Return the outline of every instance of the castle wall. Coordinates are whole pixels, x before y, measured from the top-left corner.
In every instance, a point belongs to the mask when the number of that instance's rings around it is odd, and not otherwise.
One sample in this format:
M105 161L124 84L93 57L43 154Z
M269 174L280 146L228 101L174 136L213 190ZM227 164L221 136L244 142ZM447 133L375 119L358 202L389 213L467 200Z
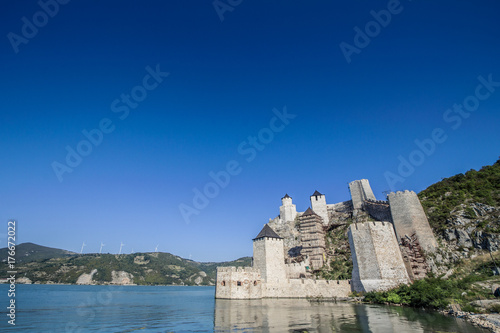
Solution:
M312 195L310 198L311 206L312 210L319 216L322 218L322 223L327 226L329 222L329 218L327 210L326 200L325 195Z
M392 224L381 222L365 222L351 225L348 232L349 242L351 249L353 264L352 282L354 291L365 291L380 290L392 288L402 284L406 284L410 282L396 238Z
M350 280L340 280L336 281L324 280L302 279L290 279L282 283L277 284L269 283L262 284L262 296L269 298L295 298L318 297L328 298L341 297L348 297L352 290L351 287Z
M251 267L217 267L216 288L216 298L223 299L255 299L262 298L262 282L259 270Z
M329 281L325 280L301 279L286 279L282 281L266 283L262 281L261 276L258 269L250 267L217 267L216 291L215 297L218 299L248 299L271 298L295 298L318 297L328 298L341 297L348 297L352 290L350 280Z
M348 200L348 201L341 202L333 204L327 204L327 211L329 212L329 216L332 213L336 212L337 213L347 213L351 212L353 208L352 204L352 200Z
M437 243L422 206L416 193L412 191L406 191L402 192L390 193L388 196L393 224L399 241L406 236L410 237L415 234L423 250L429 252L434 252L437 248Z
M297 279L305 277L306 271L306 265L305 261L300 263L295 263L287 264L285 265L286 271L286 275L288 279Z
M266 238L253 240L253 259L254 267L260 270L263 281L270 282L275 282L277 283L286 280L286 275L283 240L275 238Z
M387 201L383 201L379 200L375 201L369 200L364 201L363 209L366 211L374 218L379 221L391 221L391 214L389 205Z
M371 200L375 201L376 199L374 195L368 180L366 179L362 179L360 180L356 180L350 183L349 184L349 188L351 195L354 210L355 209L362 209L364 200Z

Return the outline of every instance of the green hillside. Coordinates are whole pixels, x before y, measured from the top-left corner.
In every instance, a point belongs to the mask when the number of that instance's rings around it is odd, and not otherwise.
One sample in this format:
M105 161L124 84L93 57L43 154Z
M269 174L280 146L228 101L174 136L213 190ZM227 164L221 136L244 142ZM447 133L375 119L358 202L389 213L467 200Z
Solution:
M251 257L245 257L231 262L215 263L200 263L167 253L140 253L116 255L112 254L87 254L81 255L62 250L48 248L29 243L30 244L22 244L17 247L18 258L16 268L18 272L17 277L24 277L29 279L34 283L65 283L74 284L82 274L89 274L92 270L97 269L92 279L99 284L106 284L112 282L112 271L122 271L133 275L133 283L140 285L214 285L217 266L249 266L251 262ZM0 270L0 278L7 278L7 265L1 265ZM26 250L29 260L21 260ZM6 253L6 248L2 248L0 253Z
M500 232L497 214L486 214L490 216L482 216L478 209L470 204L481 204L493 207L500 207L500 159L496 163L490 166L485 166L478 171L473 170L447 178L430 186L426 189L419 193L419 197L428 216L429 221L435 232L439 233L448 227L450 220L454 217L453 212L459 207L463 209L465 218L474 219L478 217L486 217L481 219L481 225L477 226L483 231L496 233Z

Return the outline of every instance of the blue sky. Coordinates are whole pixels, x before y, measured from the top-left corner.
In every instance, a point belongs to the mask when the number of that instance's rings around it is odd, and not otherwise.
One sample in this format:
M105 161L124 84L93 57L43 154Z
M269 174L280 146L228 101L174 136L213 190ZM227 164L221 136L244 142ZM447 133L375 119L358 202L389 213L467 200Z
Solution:
M328 204L350 199L346 183L356 179L368 178L378 199L384 199L383 191L411 189L418 192L442 178L494 163L498 159L500 107L500 4L495 1L464 2L448 1L311 1L218 1L191 1L59 1L8 1L2 2L0 33L4 36L0 45L0 139L0 180L2 184L0 218L4 222L3 247L8 218L18 220L18 242L30 242L79 252L84 241L84 252L97 252L102 241L106 252L117 253L123 241L123 252L160 250L200 261L222 261L252 254L251 240L268 220L279 214L280 198L288 192L301 212L309 207L309 196L316 190L326 194ZM232 174L216 188L210 174L226 170L229 163ZM195 188L203 192L207 185L211 197L194 205ZM67 163L68 148L84 155ZM453 112L453 105L465 104L471 111ZM93 145L81 131L94 132ZM410 171L401 166L401 158L410 162ZM357 50L345 56L342 46ZM420 148L414 140L428 144Z

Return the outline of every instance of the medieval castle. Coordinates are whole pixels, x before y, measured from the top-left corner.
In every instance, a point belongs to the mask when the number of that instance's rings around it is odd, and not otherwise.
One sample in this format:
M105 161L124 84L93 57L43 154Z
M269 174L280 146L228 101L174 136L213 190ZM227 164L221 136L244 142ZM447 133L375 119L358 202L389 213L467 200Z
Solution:
M354 181L349 184L351 200L334 204L327 204L325 196L316 190L310 197L311 206L304 212L298 212L288 193L281 200L280 215L270 221L253 240L253 267L217 267L216 298L235 299L252 299L274 297L293 298L316 297L346 297L353 291L359 292L389 289L424 277L429 269L424 254L434 252L437 248L437 243L420 202L415 192L409 191L390 193L385 201L376 200L368 181L364 179ZM325 236L326 230L342 223L351 223L348 230L349 246L353 263L352 276L351 280L321 280L314 277L313 272L328 264Z

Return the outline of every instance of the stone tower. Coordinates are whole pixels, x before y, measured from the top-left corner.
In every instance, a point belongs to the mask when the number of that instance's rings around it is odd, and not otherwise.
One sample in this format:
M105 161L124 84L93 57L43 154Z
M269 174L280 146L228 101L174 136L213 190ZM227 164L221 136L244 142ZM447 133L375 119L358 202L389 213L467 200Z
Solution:
M365 200L371 200L375 201L376 199L374 195L368 180L366 179L362 179L360 180L356 180L350 183L349 184L349 188L351 195L354 210L355 209L362 209Z
M327 211L326 199L324 194L322 194L316 190L310 198L312 210L319 216L321 217L324 225L328 225L329 223L329 219Z
M375 290L384 290L397 287L401 284L408 284L410 281L394 231L392 224L388 222L367 222L365 223L355 223L350 225L348 232L349 241L353 263L352 280L354 290L357 291L367 292Z
M300 234L302 246L301 254L306 255L309 257L311 265L314 269L320 269L324 264L326 243L325 242L325 234L321 217L309 208L300 216Z
M280 218L281 222L293 222L295 219L297 215L296 205L292 204L292 199L288 194L284 194L286 195L281 199L282 201L282 205L280 208Z
M417 194L415 192L407 190L403 192L389 193L388 198L393 222L397 237L399 242L403 238L408 239L415 235L422 249L428 252L434 252L438 246L435 238Z
M256 238L253 239L253 267L260 270L262 280L268 283L284 283L286 280L286 274L283 239L266 224Z

